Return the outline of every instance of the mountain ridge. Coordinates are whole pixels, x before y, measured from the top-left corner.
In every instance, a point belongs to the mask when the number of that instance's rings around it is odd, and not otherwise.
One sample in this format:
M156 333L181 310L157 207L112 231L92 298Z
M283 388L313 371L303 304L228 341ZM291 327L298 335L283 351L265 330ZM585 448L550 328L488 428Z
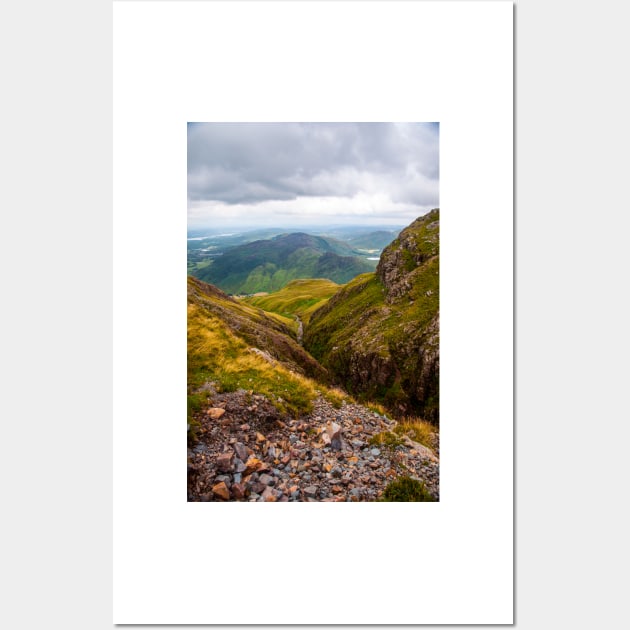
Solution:
M373 270L376 266L376 261L370 261L347 244L337 240L300 232L275 236L270 239L259 240L229 248L214 259L210 265L195 272L196 277L233 294L251 294L263 291L274 291L280 289L291 280L301 278L324 278L340 284L345 283L358 274Z
M397 416L418 415L435 423L439 423L439 209L435 209L411 223L384 251L375 272L360 275L343 287L312 314L304 335L304 345L312 355L355 395L378 400Z

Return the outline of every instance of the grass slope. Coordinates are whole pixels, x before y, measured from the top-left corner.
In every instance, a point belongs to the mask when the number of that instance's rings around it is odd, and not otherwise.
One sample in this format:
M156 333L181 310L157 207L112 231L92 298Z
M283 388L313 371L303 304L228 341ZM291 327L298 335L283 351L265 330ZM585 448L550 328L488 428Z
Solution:
M358 398L378 400L396 414L413 413L437 421L439 404L437 367L439 363L439 213L437 209L415 221L383 253L377 272L360 275L343 287L312 315L304 336L304 346L347 387Z
M299 279L291 281L279 291L265 296L245 298L243 301L251 305L287 318L291 318L296 315L305 323L309 321L311 314L335 293L339 290L340 286L330 280L318 278L320 279Z
M334 403L340 403L340 393L325 386L327 375L325 370L292 339L290 331L279 315L270 316L255 308L237 302L216 288L188 277L188 424L193 435L198 426L197 417L203 406L209 403L207 390L203 385L210 381L221 391L233 391L240 388L264 395L284 414L295 416L309 412L318 391Z

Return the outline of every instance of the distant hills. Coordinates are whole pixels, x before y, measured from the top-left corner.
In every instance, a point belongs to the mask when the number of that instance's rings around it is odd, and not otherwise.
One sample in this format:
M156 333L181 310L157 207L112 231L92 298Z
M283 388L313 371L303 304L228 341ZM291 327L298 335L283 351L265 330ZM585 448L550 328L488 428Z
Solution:
M339 284L345 283L358 275L375 269L377 261L368 259L365 255L347 243L331 238L299 232L279 235L269 239L255 241L231 247L213 257L211 262L205 266L190 271L195 277L218 287L227 293L238 294L250 294L261 292L275 291L286 285L289 281L300 278L323 278Z
M379 230L377 231L371 232L352 237L346 242L354 248L365 250L382 250L394 240L401 230Z

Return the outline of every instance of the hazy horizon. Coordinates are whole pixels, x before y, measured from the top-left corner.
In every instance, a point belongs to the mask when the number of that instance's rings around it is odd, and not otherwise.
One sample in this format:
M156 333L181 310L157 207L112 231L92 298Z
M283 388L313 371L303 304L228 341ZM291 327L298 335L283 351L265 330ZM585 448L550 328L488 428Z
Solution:
M381 230L386 231L401 230L409 224L403 223L397 224L393 223L385 224L378 223L371 225L361 223L347 224L349 223L330 224L324 225L315 223L311 224L299 223L300 224L288 225L273 224L267 225L231 225L219 226L215 225L201 226L188 226L187 234L207 234L211 236L246 234L251 232L266 231L275 231L319 233L343 231L354 232L372 232Z
M295 230L304 229L339 229L345 226L402 228L439 205L439 123L188 123L188 232L210 230L243 232L266 228Z

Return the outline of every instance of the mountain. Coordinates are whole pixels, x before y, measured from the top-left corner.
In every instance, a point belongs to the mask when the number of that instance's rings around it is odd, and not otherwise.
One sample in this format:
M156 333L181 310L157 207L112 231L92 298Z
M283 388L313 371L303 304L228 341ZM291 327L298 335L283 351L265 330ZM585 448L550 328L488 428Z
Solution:
M345 283L357 275L374 269L376 263L357 256L358 252L348 245L338 240L303 233L282 234L267 240L260 240L229 248L212 260L210 265L193 271L198 278L214 285L229 293L243 293L250 294L265 291L274 291L282 287L291 280L298 278L325 278L337 283Z
M375 273L360 275L343 287L312 314L304 335L304 347L353 394L363 398L380 401L397 416L418 415L437 424L439 420L439 210L435 209L414 221L383 251Z
M439 501L439 209L415 220L384 250L375 272L363 273L341 286L324 279L296 279L270 295L238 299L196 278L188 277L188 501ZM295 239L312 247L309 235L297 234ZM320 254L321 259L339 246L326 240L329 250Z

